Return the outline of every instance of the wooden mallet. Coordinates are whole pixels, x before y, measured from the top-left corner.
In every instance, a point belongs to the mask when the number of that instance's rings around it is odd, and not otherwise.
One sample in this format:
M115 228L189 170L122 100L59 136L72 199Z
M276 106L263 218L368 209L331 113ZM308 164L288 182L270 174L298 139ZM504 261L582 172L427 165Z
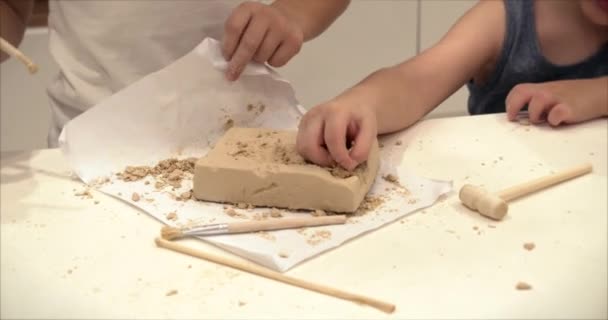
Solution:
M487 191L480 187L468 184L463 186L460 190L459 197L462 203L467 207L485 216L496 220L500 220L507 214L509 201L513 200L570 179L586 174L592 171L592 164L586 163L546 176L542 177L505 189L494 194Z

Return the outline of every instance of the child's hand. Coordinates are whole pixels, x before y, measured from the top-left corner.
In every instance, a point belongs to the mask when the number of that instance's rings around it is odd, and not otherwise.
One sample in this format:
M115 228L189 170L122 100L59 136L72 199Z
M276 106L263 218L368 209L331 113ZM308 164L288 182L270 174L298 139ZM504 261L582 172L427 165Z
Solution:
M225 58L229 61L227 73L227 78L232 81L238 78L247 64L252 60L261 63L267 62L274 67L279 67L287 63L301 48L304 38L303 32L299 26L279 9L273 6L250 1L247 1L236 7L225 23L225 32L222 43L222 50Z
M350 171L354 170L359 164L367 160L373 142L377 135L376 113L370 108L342 103L337 100L316 107L307 112L300 122L296 145L297 150L305 159L322 166L331 166L335 163ZM348 143L352 146L349 152Z
M540 123L545 121L554 126L562 124L576 123L608 115L608 77L601 78L574 80L566 80L541 83L530 83L517 85L510 92L506 100L506 109L509 120L515 120L519 111L527 105L530 123Z

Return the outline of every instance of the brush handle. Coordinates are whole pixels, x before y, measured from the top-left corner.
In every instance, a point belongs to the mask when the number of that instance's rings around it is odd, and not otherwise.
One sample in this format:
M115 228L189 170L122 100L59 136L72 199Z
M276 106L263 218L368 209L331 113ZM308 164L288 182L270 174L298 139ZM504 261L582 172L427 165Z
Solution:
M166 240L157 237L155 241L158 246L195 257L196 257L222 265L260 276L295 286L342 299L352 301L356 303L368 305L387 313L392 313L395 309L395 305L368 297L313 283L286 275L248 262L220 256L205 252L174 242Z
M534 192L573 178L583 175L592 171L592 166L589 162L553 174L535 179L500 191L497 195L504 200L508 202L509 201Z
M31 74L37 72L38 67L35 63L19 50L3 38L0 38L0 49L9 55L14 57L23 63L28 69Z
M249 221L228 223L228 233L242 233L263 231L309 227L325 225L344 224L346 221L346 215L332 215L334 216L310 217L284 218L273 219L258 221Z

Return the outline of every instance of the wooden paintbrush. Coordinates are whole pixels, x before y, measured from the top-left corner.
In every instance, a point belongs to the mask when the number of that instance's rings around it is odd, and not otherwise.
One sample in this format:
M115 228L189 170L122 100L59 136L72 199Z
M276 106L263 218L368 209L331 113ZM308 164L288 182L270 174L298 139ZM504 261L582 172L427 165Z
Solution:
M262 231L288 229L326 225L343 224L346 222L346 215L331 215L333 216L310 217L280 218L258 221L252 221L234 222L213 224L183 228L177 228L169 226L164 226L161 230L161 236L163 239L170 240L188 236L203 236L223 234L229 234L255 232Z

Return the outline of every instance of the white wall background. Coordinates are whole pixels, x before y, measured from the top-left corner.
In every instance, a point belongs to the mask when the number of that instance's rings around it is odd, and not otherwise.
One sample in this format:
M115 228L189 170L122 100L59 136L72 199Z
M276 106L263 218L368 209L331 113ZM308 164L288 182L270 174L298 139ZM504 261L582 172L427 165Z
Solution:
M306 44L300 54L285 67L279 70L294 86L300 102L307 107L311 107L338 94L374 70L384 66L392 65L415 55L418 49L425 49L437 41L460 16L477 1L471 0L353 0L349 8L331 28L318 38ZM57 72L57 68L49 55L46 29L29 29L20 48L41 66L40 72L31 77L20 64L12 59L0 65L0 124L1 136L0 145L2 151L45 148L49 116L45 86ZM428 116L432 117L466 115L466 90L462 89Z

